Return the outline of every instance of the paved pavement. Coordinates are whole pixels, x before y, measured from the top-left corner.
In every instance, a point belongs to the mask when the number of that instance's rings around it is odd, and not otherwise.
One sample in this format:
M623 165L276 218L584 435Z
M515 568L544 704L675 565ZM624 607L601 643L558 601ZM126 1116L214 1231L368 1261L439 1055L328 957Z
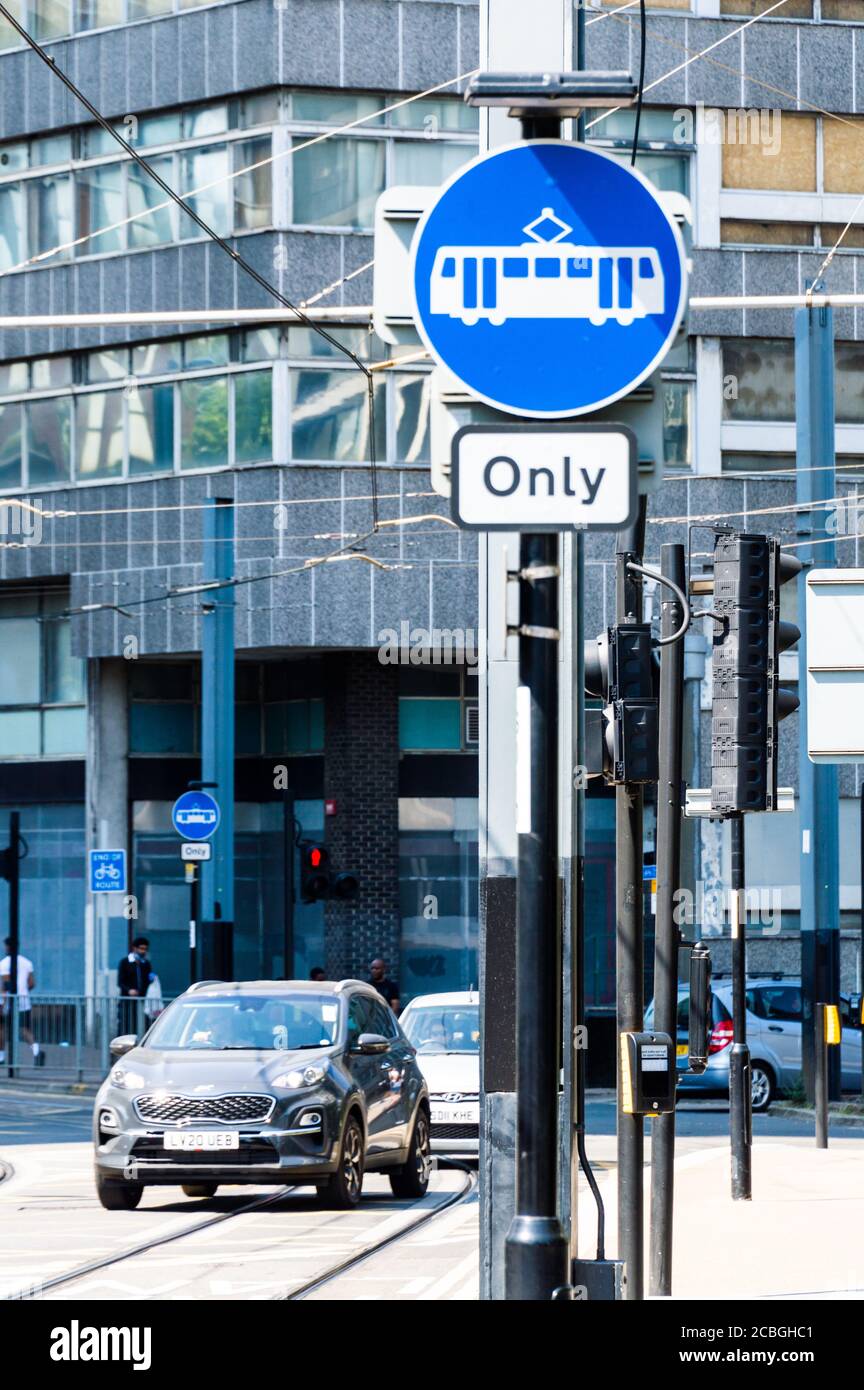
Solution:
M348 1215L320 1210L309 1190L289 1193L258 1211L238 1210L273 1189L224 1187L212 1201L188 1200L175 1189L149 1189L136 1213L105 1213L97 1203L91 1179L90 1099L0 1091L0 1158L15 1171L0 1186L0 1296L158 1237L172 1241L44 1296L49 1298L136 1299L273 1299L406 1224L465 1180L457 1171L436 1173L433 1191L420 1208L394 1201L384 1178L368 1177L362 1210ZM834 1126L828 1151L815 1149L811 1120L785 1115L754 1116L753 1201L733 1204L729 1192L728 1105L699 1100L677 1111L676 1210L673 1293L688 1298L864 1299L864 1252L859 1256L864 1219L864 1129ZM392 1299L426 1301L472 1300L477 1298L477 1194L309 1297L310 1301ZM587 1103L588 1149L606 1203L608 1252L615 1250L615 1106L611 1093L595 1093ZM593 1200L583 1183L579 1212L580 1254L592 1256L596 1216ZM646 1165L650 1158L650 1122L646 1124Z

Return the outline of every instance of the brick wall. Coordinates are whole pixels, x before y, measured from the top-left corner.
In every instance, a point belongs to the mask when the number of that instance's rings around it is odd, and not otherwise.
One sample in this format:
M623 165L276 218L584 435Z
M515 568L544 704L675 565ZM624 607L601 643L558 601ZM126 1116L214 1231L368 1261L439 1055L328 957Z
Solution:
M326 839L333 869L355 870L361 878L360 892L355 902L327 902L325 909L326 968L329 978L367 977L369 962L378 955L388 960L391 974L398 976L400 928L398 876L398 775L399 767L397 667L380 665L376 652L346 652L326 657L325 797L337 801L337 815L326 819Z

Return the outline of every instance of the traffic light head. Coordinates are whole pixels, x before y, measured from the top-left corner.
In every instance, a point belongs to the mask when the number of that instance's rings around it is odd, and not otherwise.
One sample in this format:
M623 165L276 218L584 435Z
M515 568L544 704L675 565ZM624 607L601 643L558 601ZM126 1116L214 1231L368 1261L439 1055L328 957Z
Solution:
M658 776L658 709L650 624L623 623L612 627L595 639L585 642L584 661L586 693L604 701L604 710L586 710L586 764L589 777L602 774L609 783L656 781Z
M712 809L722 814L774 809L777 795L777 727L779 720L798 706L797 695L779 688L779 655L801 636L795 625L780 621L780 586L800 571L801 562L781 552L778 540L764 535L721 532L714 538L714 613L719 626L714 636L712 710Z
M330 892L329 853L325 847L311 842L301 842L301 899L308 904L328 898Z

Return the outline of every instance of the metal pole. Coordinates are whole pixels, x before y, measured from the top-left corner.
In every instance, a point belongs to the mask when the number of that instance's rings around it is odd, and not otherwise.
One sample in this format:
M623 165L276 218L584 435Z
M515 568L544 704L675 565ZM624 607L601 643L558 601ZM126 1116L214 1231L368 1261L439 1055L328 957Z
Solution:
M215 786L221 813L220 825L212 837L212 859L201 864L201 946L199 961L206 974L229 980L233 974L234 882L234 758L235 754L234 589L225 587L203 596L202 687L202 782ZM234 568L234 506L231 498L211 498L204 514L204 580L233 578Z
M18 961L20 949L20 811L11 811L9 817L9 868L8 872L10 957L8 1030L9 1035L6 1041L8 1053L8 1074L11 1079L15 1072L18 1035Z
M674 918L675 894L680 886L681 853L684 668L684 640L662 648L660 676L659 776L657 808L657 880L654 991L654 1028L675 1038L677 1033L678 955L681 934ZM651 1229L649 1291L652 1295L671 1295L672 1267L675 1113L658 1115L652 1122L651 1167ZM686 587L685 548L679 544L661 545L661 573L684 591ZM662 589L661 633L665 638L677 632L684 618L681 605L669 589Z
M732 1196L734 1200L749 1200L752 1195L751 1166L751 1086L750 1056L746 1031L746 969L745 840L743 815L739 814L730 817L731 849L731 903L733 1002L733 1044L730 1056L730 1132L732 1163Z
M558 845L557 826L558 536L525 532L520 540L519 687L517 694L517 819L518 841L517 928L517 1146L515 1215L507 1236L505 1259L506 1299L519 1301L551 1299L555 1290L568 1284L568 1246L557 1212L557 1129L559 1056Z
M290 789L285 787L283 799L283 854L284 858L283 873L284 886L283 933L284 979L292 979L294 975L294 902L295 898L294 871L295 830L294 823L294 798Z
M801 838L802 1063L807 1098L814 1099L814 1015L817 1001L839 1001L839 787L837 766L813 764L807 753L807 681L799 681L799 795ZM834 333L831 308L801 309L795 315L796 454L797 458L796 501L803 505L797 523L797 539L819 543L801 547L805 563L798 582L799 670L807 672L807 638L805 616L807 570L814 562L821 568L836 565L835 487ZM832 1098L840 1098L839 1056L829 1058L829 1091ZM824 501L824 508L812 505Z
M198 967L197 960L198 954L197 943L199 912L199 881L194 863L186 863L186 875L190 890L189 949L190 953L189 976L191 984L198 980Z
M815 1138L817 1148L826 1149L828 1145L828 1048L825 1035L825 1004L819 1001L814 1008L814 1047L815 1069L814 1075L815 1121Z
M624 1299L641 1300L644 1295L644 1135L642 1115L624 1113L620 1042L621 1033L642 1030L644 999L644 959L642 870L643 848L643 787L639 784L622 784L615 787L616 849L616 943L618 1070L617 1145L618 1173L618 1257L625 1263ZM642 579L626 569L630 560L641 563L644 537L645 498L641 498L639 520L631 531L619 533L616 558L616 620L620 625L642 621Z
M861 1092L864 1096L864 781L862 781L859 804L860 866L860 889L861 895L860 918L860 937L858 971L859 1014L861 1057Z

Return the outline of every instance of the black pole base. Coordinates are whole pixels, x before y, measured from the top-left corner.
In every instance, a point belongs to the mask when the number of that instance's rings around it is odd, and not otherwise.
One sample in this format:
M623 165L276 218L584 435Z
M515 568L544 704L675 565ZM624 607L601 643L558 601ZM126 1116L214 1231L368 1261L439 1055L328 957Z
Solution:
M734 1043L730 1057L730 1130L732 1165L732 1200L750 1200L752 1196L751 1153L751 1119L750 1096L751 1078L750 1051L747 1044Z
M506 1240L505 1255L505 1298L509 1301L551 1301L557 1290L569 1285L569 1258L568 1245L558 1217L518 1215L513 1218Z

